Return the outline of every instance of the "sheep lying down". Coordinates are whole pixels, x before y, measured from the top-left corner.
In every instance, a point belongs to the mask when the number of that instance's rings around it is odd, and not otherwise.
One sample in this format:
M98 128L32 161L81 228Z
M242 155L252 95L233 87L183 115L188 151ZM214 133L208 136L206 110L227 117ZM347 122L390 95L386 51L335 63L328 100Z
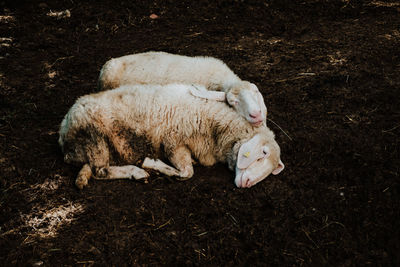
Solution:
M271 173L275 175L281 172L284 166L280 158L280 148L276 142L272 131L265 126L254 127L224 103L209 101L193 96L190 92L194 87L190 85L171 84L166 86L158 85L143 85L123 86L117 89L84 96L79 98L66 115L61 124L59 142L64 154L64 162L84 165L76 178L76 185L81 189L88 184L88 180L92 177L99 179L145 178L150 175L142 168L152 169L169 176L175 176L182 180L191 178L193 174L192 157L204 166L211 166L218 162L225 162L231 170L235 171L235 183L237 187L251 187L265 178ZM161 161L165 157L173 166L168 165Z
M221 101L226 101L242 116L255 126L259 126L266 121L267 111L262 95L255 84L240 79L225 63L218 59L211 57L191 57L160 52L148 52L144 53L134 54L112 59L105 63L100 72L98 83L99 90L104 90L116 88L122 85L137 84L160 84L164 85L173 83L194 84L198 84L203 85L202 89L192 88L191 93L199 97Z

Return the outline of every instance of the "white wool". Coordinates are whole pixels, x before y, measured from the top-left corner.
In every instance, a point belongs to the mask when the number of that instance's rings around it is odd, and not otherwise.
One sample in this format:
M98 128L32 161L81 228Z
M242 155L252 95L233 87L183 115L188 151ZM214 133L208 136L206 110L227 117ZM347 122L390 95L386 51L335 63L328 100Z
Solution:
M242 81L223 61L212 57L205 57L201 56L191 57L160 52L148 52L144 53L134 54L112 59L105 63L100 72L98 83L99 90L104 90L116 88L123 85L146 84L160 84L164 85L173 83L194 84L203 85L207 90L214 91L220 91L225 93L228 104L232 106L236 111L250 122L259 125L262 121L265 123L267 111L263 98L256 85L246 81Z

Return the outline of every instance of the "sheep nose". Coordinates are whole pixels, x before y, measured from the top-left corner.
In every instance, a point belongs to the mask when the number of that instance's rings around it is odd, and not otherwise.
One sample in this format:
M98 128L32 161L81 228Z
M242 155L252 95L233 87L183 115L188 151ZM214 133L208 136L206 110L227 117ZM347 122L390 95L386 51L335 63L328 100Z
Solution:
M245 178L243 181L242 186L244 188L250 188L252 184L250 179L249 178Z
M253 119L255 119L261 117L261 111L259 110L260 111L253 112L248 115Z

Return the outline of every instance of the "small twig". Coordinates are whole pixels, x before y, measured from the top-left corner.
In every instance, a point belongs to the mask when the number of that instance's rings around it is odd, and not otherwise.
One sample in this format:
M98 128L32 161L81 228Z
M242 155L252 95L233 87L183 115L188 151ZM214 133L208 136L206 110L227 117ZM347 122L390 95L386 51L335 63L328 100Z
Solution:
M322 230L330 226L331 225L338 225L342 227L344 229L346 229L345 225L342 224L342 223L334 221L327 223L322 227L316 230L313 230L312 233L314 233Z
M78 261L75 263L80 264L93 264L96 262L91 260L87 260L85 261Z
M12 145L10 146L18 150L23 151L24 151L24 150L14 145Z
M238 222L234 216L229 213L226 214L229 215L234 223L237 225L238 225Z
M208 232L207 231L199 234L196 235L199 237L207 234Z
M20 230L19 228L15 228L17 229L12 229L3 233L0 234L0 238L1 237L11 234Z
M298 73L299 76L314 76L317 74L315 73L310 73L312 72L308 73L307 72L305 73Z
M171 223L171 219L168 220L168 221L161 225L156 228L155 230L158 230L170 224Z
M319 246L310 236L308 232L306 232L303 228L302 230L308 239L318 248L319 248Z
M296 76L298 77L294 77L286 79L274 80L274 82L279 82L277 83L281 82L294 81L292 80L304 79L310 76Z
M49 65L49 69L53 67L58 61L62 61L63 60L72 58L75 56L69 56L65 57L61 57L56 59L53 63Z
M400 127L400 124L388 130L383 130L381 131L385 133L386 132L390 132Z
M385 188L382 192L383 192L383 193L390 189L390 187Z
M203 34L203 32L197 32L190 34L184 36L189 37L195 37L199 35Z
M293 140L280 126L272 120L268 118L266 118L270 121L280 129L292 142Z
M357 121L352 118L348 115L346 115L346 118L350 121L354 123L357 123Z
M51 168L52 170L56 162L56 158L51 166Z
M293 257L302 262L306 261L305 260L296 256L296 255L289 253L285 251L283 251L282 254L285 255Z

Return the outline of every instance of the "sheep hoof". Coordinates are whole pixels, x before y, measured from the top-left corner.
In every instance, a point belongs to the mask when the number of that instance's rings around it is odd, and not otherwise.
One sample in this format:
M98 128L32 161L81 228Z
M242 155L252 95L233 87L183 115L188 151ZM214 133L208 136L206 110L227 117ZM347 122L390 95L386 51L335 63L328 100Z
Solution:
M88 179L85 178L87 177L85 177L80 176L76 179L75 184L78 188L78 189L82 190L84 187L88 185Z
M192 166L187 166L185 167L181 170L179 176L175 178L180 181L184 181L188 180L193 177L194 171Z
M75 181L75 185L81 190L86 186L88 185L88 181L90 178L92 174L92 172L90 166L87 164L85 164L80 171Z
M106 179L108 175L108 169L105 167L101 167L103 168L98 168L96 171L96 178L99 179Z
M138 168L137 168L131 177L131 179L139 180L141 179L145 179L149 177L150 176L149 173L142 169Z

